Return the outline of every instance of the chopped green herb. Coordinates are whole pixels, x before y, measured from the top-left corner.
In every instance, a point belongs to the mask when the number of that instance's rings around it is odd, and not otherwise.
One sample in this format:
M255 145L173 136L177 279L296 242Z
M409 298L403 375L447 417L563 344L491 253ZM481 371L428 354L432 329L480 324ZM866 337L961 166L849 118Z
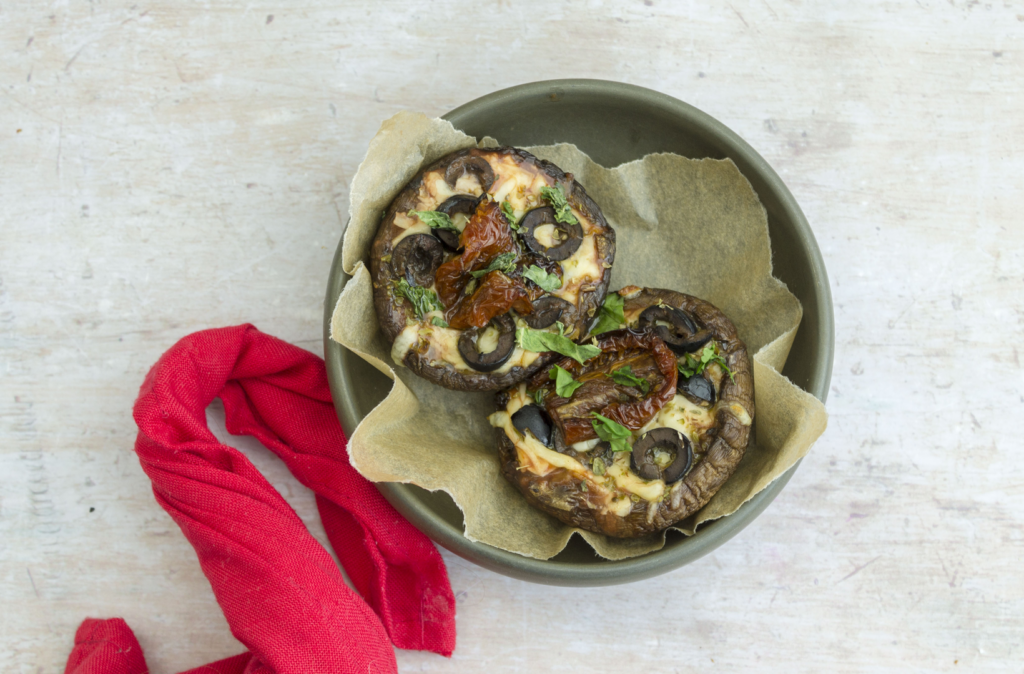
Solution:
M500 207L502 212L508 221L511 229L518 232L519 226L514 213L514 209L508 201L502 201Z
M618 384L628 386L639 387L645 395L650 389L650 383L645 379L637 377L631 373L631 366L626 366L614 371L609 376Z
M522 272L524 277L532 281L545 291L551 292L562 287L562 281L556 274L548 273L543 269L536 265L531 265Z
M686 353L682 362L677 362L677 368L682 375L686 378L690 378L700 370L700 361L691 354Z
M699 359L692 354L687 353L683 363L678 363L677 366L681 374L687 378L693 377L694 375L703 373L707 366L716 361L723 369L732 381L734 381L734 374L727 365L723 357L717 353L717 347L714 342L706 344Z
M546 391L543 389L539 389L534 392L533 396L535 401L539 405L541 405L543 400L545 396Z
M524 350L537 353L553 351L574 359L582 365L587 360L596 356L601 353L599 348L589 345L578 345L562 334L556 334L549 332L527 328L518 328L516 335L517 344Z
M435 316L430 319L432 324L438 327L447 328L449 327L448 323L439 317Z
M468 283L463 292L467 296L471 295L475 291L478 284L477 280L473 277Z
M422 319L423 316L431 311L445 309L434 292L426 288L409 284L405 278L399 280L395 286L395 292L397 296L403 297L411 302L417 319Z
M616 293L610 293L606 297L600 311L598 321L589 334L596 335L612 330L618 329L620 325L626 323L623 308L624 302L621 296Z
M409 214L416 217L433 229L443 229L461 233L459 229L453 224L450 218L447 214L436 211L409 211Z
M624 426L595 412L592 412L592 426L597 434L601 439L610 443L612 452L628 452L632 449L629 443L631 436L631 432Z
M548 201L554 209L555 213L555 218L557 222L573 225L579 222L572 212L565 195L560 186L552 187L542 187L540 191L542 197Z
M507 275L512 273L515 268L515 263L516 253L512 252L508 252L500 254L494 258L486 268L471 272L471 274L474 278L478 278L487 274L493 271L501 271Z
M555 382L555 389L558 396L568 399L584 383L573 380L572 374L560 366L556 365L549 370L549 375Z
M592 472L597 476L603 476L606 471L606 466L603 460L599 456L593 460L592 468Z

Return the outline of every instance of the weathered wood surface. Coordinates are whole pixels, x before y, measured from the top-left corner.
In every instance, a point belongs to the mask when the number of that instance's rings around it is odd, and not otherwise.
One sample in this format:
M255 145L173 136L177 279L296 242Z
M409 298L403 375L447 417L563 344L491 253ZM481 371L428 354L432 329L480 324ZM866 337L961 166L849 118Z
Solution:
M200 3L94 1L0 4L0 670L20 673L61 671L77 625L86 616L124 616L140 638L153 672L174 672L239 652L186 540L155 502L132 451L131 405L146 370L173 341L195 329L247 322L319 353L323 292L351 177L380 121L402 108L438 114L489 91L531 80L565 77L612 78L657 89L701 107L745 137L784 177L812 223L829 269L836 306L837 349L828 430L781 496L749 529L715 553L674 573L626 587L580 590L541 587L500 577L445 553L458 601L459 646L453 659L400 651L401 669L434 672L651 671L1019 671L1024 657L1024 462L1018 424L1024 413L1021 359L1024 311L1024 5L1014 2L668 2L308 2L294 6L221 0ZM231 439L253 459L323 541L312 498L267 451L243 439Z

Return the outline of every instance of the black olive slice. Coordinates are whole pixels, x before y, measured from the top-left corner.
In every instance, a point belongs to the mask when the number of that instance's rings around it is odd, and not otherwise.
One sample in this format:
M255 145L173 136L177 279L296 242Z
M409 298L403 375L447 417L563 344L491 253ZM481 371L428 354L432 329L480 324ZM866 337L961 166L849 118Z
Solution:
M583 232L580 223L572 225L556 222L554 209L550 207L542 207L527 212L522 218L519 231L529 249L535 253L554 261L566 260L580 247L583 237ZM540 243L535 237L534 233L537 227L549 224L554 225L556 239L562 243L549 248Z
M458 350L467 364L472 368L481 372L491 372L501 367L511 356L515 348L515 338L516 324L510 314L506 313L491 320L489 325L493 325L499 329L499 336L496 348L492 351L485 353L480 353L477 348L477 339L481 331L474 327L468 329L462 332L458 342Z
M449 164L445 171L445 180L450 186L454 187L461 176L467 173L471 173L476 175L481 186L482 191L486 192L495 181L495 174L489 163L484 158L477 156L464 156L456 159Z
M457 195L447 199L436 210L450 216L457 213L461 213L471 217L479 204L480 198L469 195ZM450 250L457 251L461 248L460 239L460 233L445 229L434 229L432 233Z
M536 405L531 404L523 407L512 415L511 419L514 426L521 432L530 431L536 439L547 447L551 447L551 419L543 409Z
M442 203L436 210L450 216L456 213L461 213L467 215L472 215L476 210L479 204L481 197L460 194L449 198Z
M639 317L638 326L642 329L652 329L658 337L662 339L673 352L680 354L691 352L701 347L711 339L711 333L706 330L699 331L693 319L683 310L665 305L652 305L644 310ZM667 323L668 325L658 325L658 323Z
M685 379L680 376L678 380L677 389L689 398L700 404L704 404L713 405L716 401L716 392L713 383L703 375L699 374Z
M667 483L675 482L685 475L691 467L693 458L692 444L685 435L671 428L657 428L646 433L638 439L633 446L631 461L633 471L642 478L648 480L662 479ZM663 470L653 462L653 452L656 448L668 452L675 452L675 457L671 464Z
M532 304L533 309L532 313L523 317L529 327L535 329L541 329L551 326L557 321L561 320L566 323L565 317L569 316L574 309L573 305L568 301L554 296L546 295L536 300Z
M410 284L425 287L429 287L434 284L437 270L443 261L444 251L440 242L432 236L427 234L413 234L404 238L395 246L392 256L392 263L395 269L406 278Z
M693 353L701 349L712 340L713 334L708 330L700 330L691 336L682 340L679 346L680 351L676 353Z

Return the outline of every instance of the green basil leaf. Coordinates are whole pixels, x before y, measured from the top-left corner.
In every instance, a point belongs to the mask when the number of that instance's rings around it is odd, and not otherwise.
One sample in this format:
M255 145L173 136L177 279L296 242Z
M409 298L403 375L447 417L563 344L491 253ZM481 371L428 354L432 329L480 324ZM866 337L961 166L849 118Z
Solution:
M568 399L579 387L583 385L583 382L575 381L570 373L562 367L556 365L549 370L549 375L555 382L555 389L558 396Z
M637 377L631 373L631 366L626 366L614 371L609 376L618 384L640 388L645 395L650 389L650 383L645 379Z
M616 293L610 293L606 297L600 311L598 321L590 332L591 335L597 335L608 331L617 329L626 322L623 309L624 301L621 296Z
M500 271L508 275L514 271L515 267L515 263L516 253L512 252L507 252L500 254L494 258L486 268L471 272L471 275L475 278L479 278L493 271Z
M437 327L448 328L449 324L439 317L435 316L431 318L431 323Z
M510 228L515 231L518 231L519 227L517 220L514 213L514 209L508 201L502 201L500 207L502 212L505 216L509 223Z
M600 349L591 345L578 345L563 335L527 328L518 328L516 335L517 344L524 350L538 353L542 352L553 351L573 359L582 364L601 353Z
M702 363L702 370L713 362L718 363L720 367L724 370L729 377L731 381L734 381L734 374L727 365L725 359L718 353L716 344L713 342L705 346L701 359Z
M413 307L416 318L421 319L425 314L435 310L444 310L443 306L434 292L426 288L409 284L407 280L403 278L398 281L394 287L396 295L409 300Z
M536 265L531 265L522 272L524 277L532 281L545 291L551 292L562 287L562 281L556 274L548 273L543 269Z
M573 225L579 222L572 212L565 195L560 186L552 187L542 187L540 191L542 197L550 203L555 212L555 218L557 222Z
M416 217L433 229L443 229L461 233L459 229L454 225L448 215L437 211L409 211L409 214Z
M676 364L679 371L685 378L689 378L704 372L710 363L718 363L726 373L733 382L734 380L734 374L728 366L724 358L717 353L717 345L713 342L706 344L702 352L699 359L690 353L685 354L684 362Z
M610 444L612 453L632 451L629 442L632 433L624 426L595 412L592 412L592 426L599 437Z

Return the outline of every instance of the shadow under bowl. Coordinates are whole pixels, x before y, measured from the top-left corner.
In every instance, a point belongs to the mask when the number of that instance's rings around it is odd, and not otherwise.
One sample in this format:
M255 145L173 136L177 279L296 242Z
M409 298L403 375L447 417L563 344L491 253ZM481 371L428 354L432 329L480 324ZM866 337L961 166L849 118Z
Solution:
M784 282L802 303L804 315L783 374L824 403L831 378L834 347L833 306L825 267L813 233L793 196L763 158L730 129L700 110L666 95L641 87L600 80L555 80L520 85L481 97L446 114L443 118L473 137L493 136L501 143L520 147L565 142L573 143L598 163L610 168L652 153L669 152L692 158L730 158L753 186L767 212L775 276ZM529 558L464 538L462 513L448 494L399 483L378 483L378 488L395 508L439 545L483 567L508 576L539 583L567 586L600 586L630 582L652 577L692 562L732 538L764 510L789 481L799 463L731 515L707 524L691 538L670 530L664 549L631 559L611 562L600 557L576 535L562 552L547 561ZM392 381L329 337L330 319L338 297L349 277L342 270L340 240L327 287L324 322L325 359L334 403L345 432L350 435L361 419L386 397Z

